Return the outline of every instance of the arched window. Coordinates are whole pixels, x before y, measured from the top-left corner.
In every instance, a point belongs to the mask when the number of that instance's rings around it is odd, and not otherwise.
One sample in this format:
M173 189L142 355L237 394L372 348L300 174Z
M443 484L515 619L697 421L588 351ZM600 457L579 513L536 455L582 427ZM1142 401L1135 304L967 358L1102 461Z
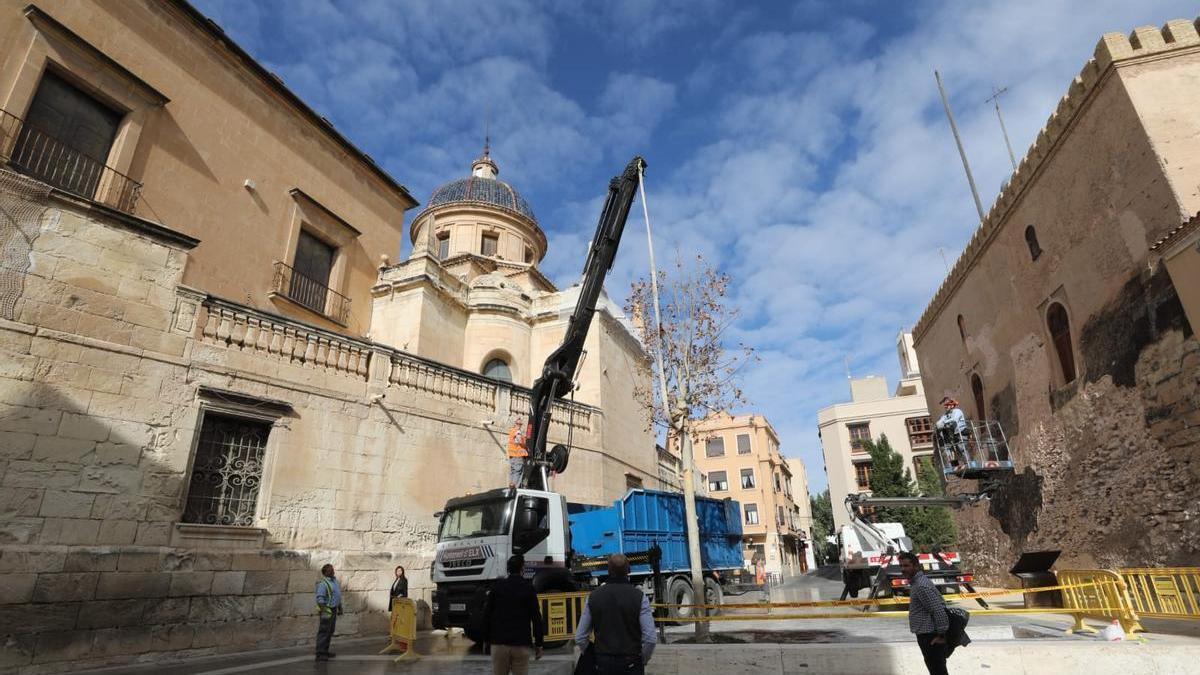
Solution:
M1025 230L1024 236L1032 259L1034 262L1040 257L1042 250L1038 242L1036 231L1033 225L1029 225Z
M966 336L965 321L963 316L960 314L957 318L957 323L961 339L965 344Z
M482 375L510 383L513 381L511 371L507 362L499 358L493 358L485 364Z
M986 420L986 413L984 391L982 380L978 374L974 373L971 377L971 387L974 399L976 410L976 419L981 420Z
M1064 383L1069 383L1075 380L1076 375L1069 318L1065 308L1058 302L1051 304L1047 312L1047 324L1061 370Z

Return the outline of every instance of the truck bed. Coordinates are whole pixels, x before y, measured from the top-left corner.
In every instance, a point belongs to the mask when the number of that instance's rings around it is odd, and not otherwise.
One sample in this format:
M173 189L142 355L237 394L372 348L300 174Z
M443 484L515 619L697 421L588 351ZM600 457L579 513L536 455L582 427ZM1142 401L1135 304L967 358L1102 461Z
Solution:
M665 574L690 570L684 511L684 499L682 494L632 488L622 499L616 500L611 507L590 507L574 504L568 509L573 549L577 555L590 557L646 550L656 544L662 549L661 571ZM743 567L741 509L737 501L696 497L701 544L701 563L704 570L737 569ZM649 574L649 565L634 565L632 574ZM593 574L604 574L602 569Z

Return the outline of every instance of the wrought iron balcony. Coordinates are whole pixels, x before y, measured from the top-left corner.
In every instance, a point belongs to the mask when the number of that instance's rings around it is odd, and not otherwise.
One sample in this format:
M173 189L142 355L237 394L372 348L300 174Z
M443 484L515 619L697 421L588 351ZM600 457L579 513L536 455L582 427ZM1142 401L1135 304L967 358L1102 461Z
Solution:
M276 261L273 285L273 291L306 308L344 325L348 322L350 309L350 299L331 289L325 283L312 279L297 271L287 264Z
M143 185L99 161L89 156L4 110L0 110L0 160L17 172L41 181L61 190L98 202L127 213L134 214Z

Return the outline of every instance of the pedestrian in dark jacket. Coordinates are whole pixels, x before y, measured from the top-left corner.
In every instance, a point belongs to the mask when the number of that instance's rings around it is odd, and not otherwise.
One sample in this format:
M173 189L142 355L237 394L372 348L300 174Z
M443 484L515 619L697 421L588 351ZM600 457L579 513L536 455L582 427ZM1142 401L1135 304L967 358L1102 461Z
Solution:
M946 661L948 656L947 633L950 627L949 615L940 593L932 581L923 574L918 557L913 553L906 551L898 555L902 574L910 581L909 627L911 632L915 634L928 671L932 675L948 675Z
M630 564L623 554L613 554L608 560L609 577L605 584L591 593L584 607L574 639L582 654L588 647L590 633L594 633L595 641L593 648L596 674L601 675L643 675L645 665L650 659L657 641L653 617L648 600L643 592L629 583Z
M408 598L408 581L406 576L406 572L403 566L397 566L395 569L395 579L390 589L389 610L396 598Z
M486 603L483 625L483 639L490 647L494 675L528 675L530 656L539 660L543 654L544 642L544 633L537 594L530 582L523 577L524 559L522 555L513 555L507 562L508 576L493 585Z

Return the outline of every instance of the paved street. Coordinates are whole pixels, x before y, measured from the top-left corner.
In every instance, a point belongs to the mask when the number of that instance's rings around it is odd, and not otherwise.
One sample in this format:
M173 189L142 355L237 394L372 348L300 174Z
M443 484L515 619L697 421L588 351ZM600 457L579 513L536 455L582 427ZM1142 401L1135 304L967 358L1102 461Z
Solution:
M417 650L422 656L415 661L396 665L393 655L378 655L385 642L384 637L335 640L334 648L339 656L328 662L314 663L310 647L254 652L202 659L170 666L173 675L231 675L238 672L271 675L314 673L337 675L355 673L490 673L490 661L468 640L462 637L449 639L427 632L418 641ZM907 643L913 641L903 618L823 618L782 620L718 621L711 624L719 642L821 644ZM978 644L1036 641L1044 645L1095 642L1094 636L1068 636L1063 633L1072 621L1064 615L1036 614L1031 615L973 616L968 632ZM772 602L783 602L838 599L841 589L840 582L812 574L788 579L770 592ZM1199 628L1186 624L1161 622L1147 626L1154 632L1145 638L1149 643L1197 643ZM542 675L572 672L573 654L570 646L550 652L531 668L531 673ZM667 643L676 644L688 641L694 629L687 625L667 628ZM163 672L163 663L91 672L98 673L142 673ZM854 610L840 608L778 610L789 614L848 613ZM726 602L741 603L758 601L760 594L752 593L727 597ZM996 605L1012 606L1019 601L1019 594L1002 598ZM760 612L759 610L731 610L726 612L730 617ZM979 608L973 601L963 605L972 610Z

